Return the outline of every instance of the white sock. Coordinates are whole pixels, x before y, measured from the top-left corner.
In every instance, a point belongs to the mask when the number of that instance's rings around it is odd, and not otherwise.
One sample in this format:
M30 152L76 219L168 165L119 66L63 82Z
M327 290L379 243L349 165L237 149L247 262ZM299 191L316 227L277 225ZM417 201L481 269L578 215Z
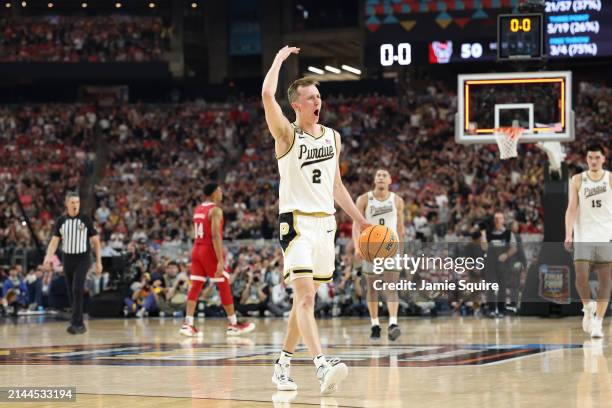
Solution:
M188 326L189 325L193 326L194 322L194 317L192 316L186 316L185 318L185 322Z
M603 320L604 319L598 318L600 317L595 316L593 320L596 323L602 324Z
M293 355L293 353L285 352L287 351L282 350L280 353L279 360L278 358L278 363L282 365L289 365L290 363L290 361Z
M312 359L317 369L321 366L326 364L327 363L325 357L321 354Z
M377 318L371 318L371 325L374 326L379 326L379 319Z
M397 325L397 316L390 316L389 319L389 326L393 325Z
M233 325L237 324L237 319L235 314L234 314L230 316L228 316L229 323Z

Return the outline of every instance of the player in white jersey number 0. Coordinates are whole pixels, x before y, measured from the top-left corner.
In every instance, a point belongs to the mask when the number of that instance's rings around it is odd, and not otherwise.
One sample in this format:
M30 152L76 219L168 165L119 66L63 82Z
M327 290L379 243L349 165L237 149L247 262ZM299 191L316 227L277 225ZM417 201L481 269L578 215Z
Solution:
M374 224L384 225L391 229L399 238L398 252L401 256L404 234L404 201L400 196L390 191L391 175L386 169L377 169L374 178L375 189L357 197L356 206L365 216L366 220ZM376 274L372 264L364 261L362 269L365 275L367 284L367 303L371 321L371 333L370 338L374 340L380 339L381 331L378 315L378 300L379 294L375 287L375 282L382 277ZM402 333L398 324L398 295L396 291L384 290L383 294L386 301L389 315L388 340L395 341ZM384 270L383 282L388 283L399 282L400 270ZM355 241L358 236L354 236ZM355 252L359 256L358 251Z
M293 284L294 298L283 348L275 365L272 380L280 391L295 391L298 387L290 376L290 360L301 334L316 367L316 374L319 380L321 394L326 395L333 393L348 374L348 367L337 359L328 360L323 356L314 313L315 297L318 284L331 281L335 265L334 237L336 230L334 200L362 229L370 225L357 208L342 181L338 164L341 144L339 135L335 130L318 124L322 104L316 81L309 78L298 79L288 88L288 98L297 120L293 123L289 122L275 98L279 73L283 61L291 55L299 53L299 48L286 46L278 52L264 80L262 88L262 97L267 125L275 141L275 151L280 173L279 202L279 223L280 241L283 251L285 280Z
M570 251L573 244L575 269L576 273L575 284L583 303L583 310L584 314L582 326L584 331L594 338L603 338L602 322L608 306L612 282L612 172L603 169L606 159L604 147L598 144L590 144L586 150L587 171L573 176L570 182L569 200L565 218L566 233L565 246ZM591 300L589 281L589 274L591 265L597 274L598 282L597 303Z

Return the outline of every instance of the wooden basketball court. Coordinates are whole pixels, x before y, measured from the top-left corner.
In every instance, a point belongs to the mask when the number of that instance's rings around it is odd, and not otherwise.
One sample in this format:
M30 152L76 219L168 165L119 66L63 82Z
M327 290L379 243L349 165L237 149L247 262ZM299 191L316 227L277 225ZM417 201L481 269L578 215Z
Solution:
M605 340L592 341L580 330L580 317L555 320L535 318L508 318L497 320L455 317L449 318L399 320L404 334L395 342L369 340L369 321L364 319L332 319L319 321L322 339L327 355L339 357L350 366L349 376L335 396L320 398L312 362L303 348L294 356L292 374L299 386L298 392L277 392L271 381L272 365L283 339L285 323L282 319L257 320L258 327L254 332L241 338L225 338L225 320L211 319L198 321L205 334L201 341L179 337L180 319L90 320L86 335L74 336L66 334L66 322L38 319L1 322L0 386L53 386L76 387L76 403L25 403L18 406L123 407L320 407L510 407L525 406L550 407L612 407L612 349L609 344L612 332L605 323Z

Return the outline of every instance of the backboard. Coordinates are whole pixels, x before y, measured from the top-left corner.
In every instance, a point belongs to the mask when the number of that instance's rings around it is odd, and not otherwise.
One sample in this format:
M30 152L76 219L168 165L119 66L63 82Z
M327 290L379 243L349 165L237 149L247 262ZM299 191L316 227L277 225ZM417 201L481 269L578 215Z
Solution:
M519 142L556 141L565 142L574 140L574 120L572 106L572 77L569 71L560 72L529 72L458 75L458 110L455 120L455 138L458 143L466 144L477 143L495 143L496 129L518 125L525 130Z

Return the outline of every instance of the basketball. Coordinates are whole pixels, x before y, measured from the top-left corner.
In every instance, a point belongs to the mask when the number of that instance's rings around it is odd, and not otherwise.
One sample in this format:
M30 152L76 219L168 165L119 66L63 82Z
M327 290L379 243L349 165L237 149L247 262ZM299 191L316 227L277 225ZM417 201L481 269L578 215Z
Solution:
M398 239L395 233L387 227L383 225L373 225L362 231L359 238L359 248L365 260L371 263L375 258L387 258L396 254L398 249Z

